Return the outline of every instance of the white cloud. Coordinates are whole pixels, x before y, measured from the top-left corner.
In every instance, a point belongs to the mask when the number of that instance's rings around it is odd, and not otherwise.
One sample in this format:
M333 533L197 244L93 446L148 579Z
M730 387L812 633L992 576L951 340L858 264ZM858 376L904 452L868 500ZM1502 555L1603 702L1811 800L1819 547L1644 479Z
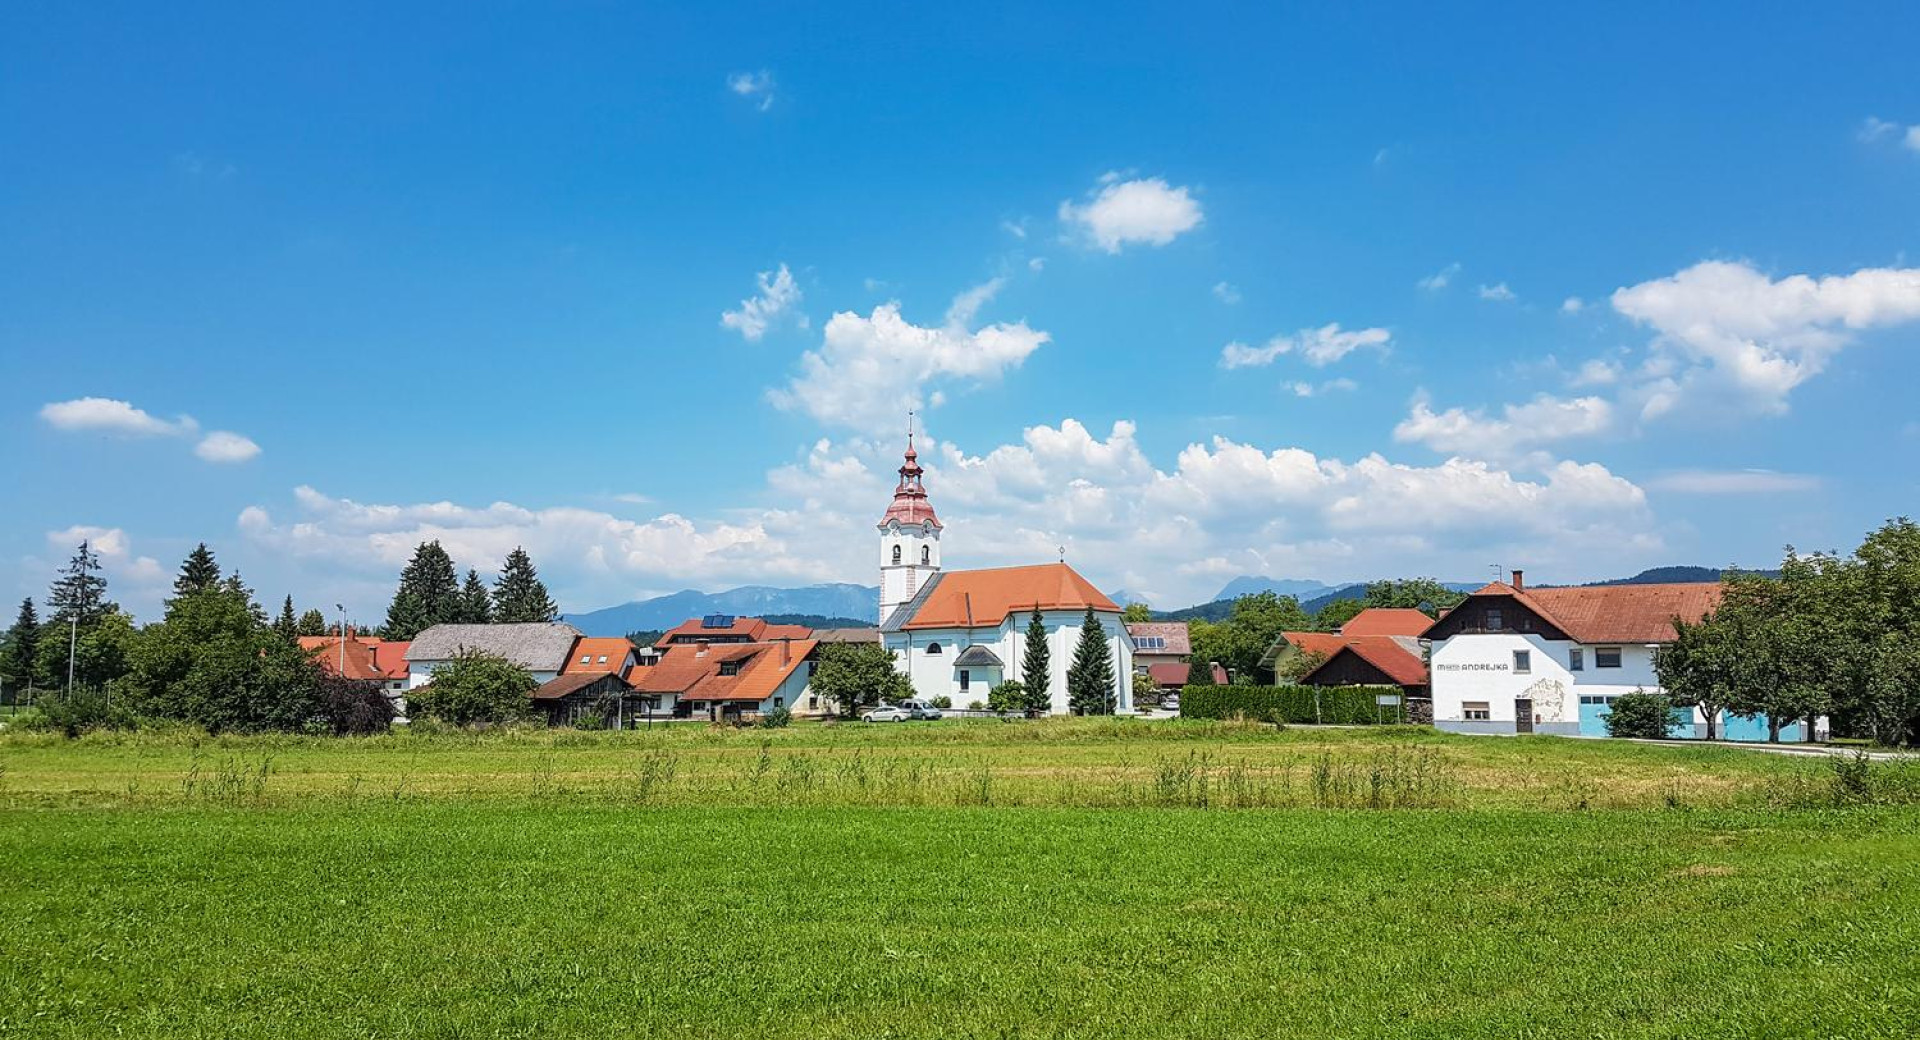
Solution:
M1863 123L1859 133L1860 140L1873 144L1883 140L1891 139L1911 150L1920 152L1920 124L1908 126L1870 116Z
M1236 286L1224 281L1215 284L1211 291L1215 298L1222 302L1230 305L1240 303L1242 299L1241 293Z
M1385 348L1390 342L1390 332L1382 328L1343 330L1337 322L1322 327L1274 337L1261 346L1253 347L1238 341L1227 344L1222 350L1220 366L1227 369L1268 365L1284 354L1298 353L1311 365L1318 367L1337 362L1356 350L1364 348Z
M802 298L802 293L785 263L780 263L776 271L761 271L756 275L759 291L756 296L742 300L738 309L722 312L721 325L739 332L749 342L758 342L779 319L793 310ZM804 316L799 316L798 323L803 329L807 324Z
M1706 261L1666 277L1617 290L1610 299L1616 311L1650 328L1657 334L1632 394L1643 418L1653 418L1683 408L1709 409L1719 405L1737 414L1786 411L1789 392L1821 371L1860 332L1920 319L1920 269L1870 268L1847 274L1815 278L1798 274L1774 280L1745 263Z
M775 82L771 73L765 69L754 72L737 72L727 76L727 87L734 94L753 101L758 110L764 112L772 107L775 97Z
M46 532L45 538L52 555L63 565L80 543L87 542L100 559L102 568L110 579L129 583L138 587L135 591L145 592L166 580L166 573L156 559L132 552L132 541L122 528L90 525L75 525L61 530Z
M1477 288L1477 293L1480 299L1489 301L1502 302L1510 302L1516 299L1516 295L1504 281L1490 286L1483 284Z
M218 463L235 463L249 461L262 453L258 443L242 435L228 431L211 431L195 446L195 454L203 460Z
M1582 364L1569 380L1569 384L1577 388L1614 385L1622 378L1622 367L1616 362L1604 359L1589 359Z
M1003 219L1000 223L1001 229L1006 233L1018 239L1025 239L1028 235L1028 218L1023 217L1018 220L1010 219Z
M1308 398L1324 395L1331 392L1343 392L1358 389L1358 384L1352 379L1341 377L1315 384L1303 381L1297 381L1281 384L1297 397Z
M72 400L45 404L38 413L43 420L57 429L70 431L95 430L131 436L172 436L193 434L199 427L190 416L181 415L172 421L162 420L122 400L93 397L85 397Z
M779 408L803 411L822 422L869 431L894 427L909 409L919 409L945 400L941 386L988 383L1016 367L1050 338L1047 333L1029 328L1024 321L972 328L976 315L1001 287L999 278L957 296L940 327L916 326L902 317L897 301L877 306L868 317L852 312L838 312L826 323L821 347L802 356L799 373L785 387L769 391L769 399Z
M1176 237L1202 224L1203 209L1187 187L1172 187L1162 178L1123 180L1119 173L1108 173L1083 204L1063 200L1058 211L1060 220L1108 253L1119 253L1125 245L1143 243L1158 247L1169 243Z
M1429 292L1436 292L1447 287L1451 281L1462 270L1462 265L1457 262L1446 265L1440 270L1417 281L1416 287Z
M1788 473L1765 469L1713 470L1690 469L1670 472L1659 476L1648 482L1648 487L1656 490L1687 494L1720 495L1800 493L1819 490L1823 483L1817 475Z
M1436 451L1480 458L1507 459L1525 457L1530 450L1555 442L1600 434L1612 429L1614 418L1613 405L1605 399L1592 396L1570 399L1541 394L1525 404L1507 404L1496 418L1479 409L1469 410L1457 407L1436 413L1425 398L1415 399L1408 416L1393 429L1396 442L1423 444Z
M1581 312L1585 308L1585 303L1580 297L1574 296L1570 296L1565 299L1560 308L1563 313L1574 314Z

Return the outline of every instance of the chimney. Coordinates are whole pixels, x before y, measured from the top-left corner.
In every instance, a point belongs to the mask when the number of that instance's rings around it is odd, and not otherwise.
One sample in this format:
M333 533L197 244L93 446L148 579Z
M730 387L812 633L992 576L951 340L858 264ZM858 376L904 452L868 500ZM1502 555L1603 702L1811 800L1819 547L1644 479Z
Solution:
M710 645L710 640L702 639L696 642L696 658L702 658L708 655Z
M789 663L790 659L790 648L791 640L787 637L782 637L780 641L782 650L781 659L781 663L783 667Z
M1524 572L1520 569L1513 569L1511 572L1511 585L1517 591L1524 591Z

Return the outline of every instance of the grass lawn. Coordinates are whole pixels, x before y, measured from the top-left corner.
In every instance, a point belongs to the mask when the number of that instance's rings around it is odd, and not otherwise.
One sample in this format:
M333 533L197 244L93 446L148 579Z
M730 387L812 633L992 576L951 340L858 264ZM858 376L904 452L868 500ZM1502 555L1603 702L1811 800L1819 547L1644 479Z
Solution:
M1051 723L1034 727L798 728L769 736L688 730L648 736L554 734L355 741L0 740L0 867L10 886L0 910L0 1037L1201 1036L1562 1037L1915 1037L1920 1022L1920 809L1810 807L1822 764L1716 749L1670 749L1555 740L1469 740L1406 731L1315 733ZM1312 806L1367 797L1384 783L1386 812ZM1566 800L1574 790L1622 807L1579 810ZM1422 756L1426 780L1381 765ZM1602 779L1569 789L1568 770Z

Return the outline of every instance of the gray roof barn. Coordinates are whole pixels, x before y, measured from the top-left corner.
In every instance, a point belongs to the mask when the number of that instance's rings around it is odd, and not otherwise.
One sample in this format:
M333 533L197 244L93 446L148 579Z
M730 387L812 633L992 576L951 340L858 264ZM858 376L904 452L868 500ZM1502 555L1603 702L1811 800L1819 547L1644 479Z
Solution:
M451 660L463 649L483 651L503 657L530 671L558 672L563 670L574 643L583 634L571 625L556 623L444 624L431 627L419 633L408 648L406 658L409 663Z

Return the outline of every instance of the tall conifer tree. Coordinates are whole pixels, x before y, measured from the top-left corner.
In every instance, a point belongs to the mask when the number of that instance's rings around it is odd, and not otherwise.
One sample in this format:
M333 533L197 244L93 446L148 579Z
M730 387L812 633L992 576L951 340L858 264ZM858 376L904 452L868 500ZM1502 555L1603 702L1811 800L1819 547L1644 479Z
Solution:
M460 594L461 612L460 622L470 624L485 624L493 621L493 609L489 591L475 570L470 568L467 574Z
M1088 606L1073 661L1069 668L1067 680L1070 707L1073 712L1084 715L1112 715L1116 709L1115 681L1111 651L1105 630L1092 608Z
M526 622L549 622L558 618L558 609L540 580L530 558L523 548L517 546L507 557L495 586L493 600L494 620L503 623Z
M298 624L291 595L287 595L284 600L282 609L274 624L275 632L289 640L295 640L298 635Z
M1050 671L1050 652L1047 639L1048 635L1040 609L1036 604L1030 616L1024 640L1021 680L1026 690L1027 708L1030 713L1045 713L1051 710Z
M91 547L90 541L83 541L51 587L47 598L52 614L50 620L64 624L76 619L80 628L89 628L117 609L117 605L106 601L107 582L103 575L99 556Z
M33 600L29 597L23 599L16 621L6 635L4 649L0 653L0 675L4 675L17 687L31 685L40 642L40 622Z
M328 635L330 631L328 623L323 613L318 608L310 608L300 615L297 625L297 636L321 636Z
M398 587L388 613L384 632L387 639L410 640L420 632L437 624L456 622L460 616L459 583L452 560L438 541L434 540L420 544L401 574Z
M174 583L174 593L176 597L183 596L213 588L221 579L221 571L211 550L202 541L188 554Z

